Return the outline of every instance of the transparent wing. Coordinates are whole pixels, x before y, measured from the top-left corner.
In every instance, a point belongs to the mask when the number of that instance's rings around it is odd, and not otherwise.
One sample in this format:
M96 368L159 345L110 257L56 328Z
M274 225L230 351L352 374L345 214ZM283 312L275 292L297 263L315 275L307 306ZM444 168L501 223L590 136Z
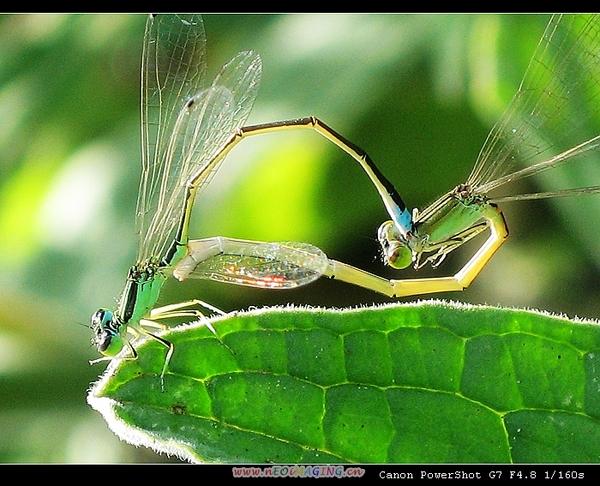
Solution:
M328 266L329 261L326 255L318 248L310 244L294 242L279 242L275 243L257 242L219 238L190 241L188 245L188 255L176 265L173 275L180 280L191 278L198 278L255 287L277 289L292 288L308 284L322 276Z
M141 141L142 171L138 196L136 215L136 224L141 246L147 238L148 226L157 209L160 186L168 175L164 162L163 154L184 100L189 99L200 90L206 76L206 64L205 60L206 40L202 18L198 15L151 15L147 19L143 44L141 74Z
M600 17L593 15L555 15L551 19L531 60L521 85L503 116L490 132L467 181L477 192L486 193L508 182L532 175L566 162L577 156L590 155L600 146L600 141L597 117L600 105ZM523 169L517 169L524 164L528 165Z
M201 17L197 15L160 15L147 20L142 61L142 169L137 208L137 227L140 238L138 259L162 258L173 241L185 199L185 186L191 176L200 173L222 148L225 143L249 116L260 82L261 64L259 56L252 52L242 52L225 65L210 86L206 86L205 47L206 43Z
M583 195L594 194L600 194L600 186L590 186L586 187L573 189L567 189L559 191L534 193L526 194L521 194L509 196L505 196L489 199L490 202L495 203L502 203L516 201L545 199L549 198L566 197Z

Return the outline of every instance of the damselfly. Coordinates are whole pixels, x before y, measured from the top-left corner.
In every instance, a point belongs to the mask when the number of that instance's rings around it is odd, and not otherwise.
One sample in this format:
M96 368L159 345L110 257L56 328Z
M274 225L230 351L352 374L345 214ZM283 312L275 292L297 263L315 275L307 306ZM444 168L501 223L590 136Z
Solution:
M196 15L167 15L148 18L142 60L142 170L137 209L137 224L140 240L137 262L131 268L116 311L101 309L92 316L93 341L106 359L112 359L127 345L133 358L137 355L126 334L152 336L168 348L163 375L173 351L172 344L144 329L165 327L156 321L176 317L202 317L197 305L216 311L211 305L196 300L155 308L162 285L171 273L176 279L199 278L258 287L278 289L298 287L325 275L395 297L465 289L473 280L508 236L506 223L497 203L515 200L537 199L600 192L600 186L490 198L488 193L508 183L553 168L599 147L600 135L591 137L577 122L597 113L600 90L600 21L598 16L553 16L528 67L525 77L503 118L493 127L466 182L452 189L423 210L409 210L392 184L382 175L368 155L315 117L311 117L243 127L257 93L261 69L260 57L252 52L242 52L224 66L210 86L206 86L205 39L201 17ZM190 241L188 231L191 212L197 191L207 184L227 154L245 137L293 129L311 129L342 149L358 162L376 187L391 218L379 227L379 239L386 263L396 269L440 264L449 253L488 229L491 235L462 269L453 276L415 279L389 280L328 258L320 249L305 243L271 243L216 237ZM579 105L573 103L581 94L594 103Z

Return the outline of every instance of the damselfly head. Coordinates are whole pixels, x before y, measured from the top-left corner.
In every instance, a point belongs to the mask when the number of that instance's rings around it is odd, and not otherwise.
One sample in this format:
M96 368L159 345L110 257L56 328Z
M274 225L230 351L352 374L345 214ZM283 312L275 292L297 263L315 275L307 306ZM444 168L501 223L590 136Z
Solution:
M99 352L106 356L114 356L119 353L123 346L122 338L119 333L119 326L112 311L105 309L100 309L91 316L92 342L96 347Z
M411 265L413 261L413 250L411 246L411 234L408 232L408 238L402 235L397 229L393 221L390 220L385 222L379 227L378 234L378 239L382 249L385 264L396 269L404 269Z

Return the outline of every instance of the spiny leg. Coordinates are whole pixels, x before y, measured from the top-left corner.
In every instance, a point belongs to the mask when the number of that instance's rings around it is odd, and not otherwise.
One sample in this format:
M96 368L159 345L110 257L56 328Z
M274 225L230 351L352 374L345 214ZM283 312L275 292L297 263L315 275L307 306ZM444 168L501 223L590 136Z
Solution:
M134 329L138 333L149 337L155 340L167 348L167 352L162 369L160 376L161 391L164 391L164 376L167 370L170 361L174 351L174 347L172 343L166 340L161 337L149 332L142 327L141 326L145 325L151 327L148 323L149 321L145 319L140 320L140 325L136 327L130 326L130 329Z
M147 327L153 327L166 330L167 326L161 323L152 322L156 320L175 318L178 317L194 317L202 321L203 323L219 341L223 342L210 321L201 311L192 309L182 310L195 305L199 305L221 315L226 315L226 313L214 306L204 301L197 299L190 300L179 303L171 304L153 309L149 312L149 318L140 322Z
M180 317L205 317L201 311L197 310L184 310L180 311L167 312L153 316L153 319L159 320L160 319L168 319ZM169 326L159 323L155 323L155 327L162 329L165 329Z
M191 309L189 310L166 312L152 316L153 319L165 319L177 317L197 317L202 323L219 341L223 345L233 353L227 344L225 344L208 318L200 311ZM154 322L146 319L142 319L139 324L148 327L153 327L162 329L166 329L168 327L163 324ZM187 307L201 301L190 301L178 304L174 304L155 309L154 310L169 308L176 308ZM156 338L158 337L148 333L151 336Z
M113 357L109 356L105 356L89 361L89 364L92 365L105 361L112 361L113 359L128 360L137 360L138 356L137 352L129 340L125 340L125 342L131 352L131 356L124 356L120 358Z
M159 342L167 348L167 352L161 372L160 376L161 390L164 391L164 378L174 351L174 346L171 342L144 329L144 327L151 327L161 329L168 328L164 324L158 323L148 319L141 319L137 326L130 325L128 330L137 335L145 335ZM222 342L220 336L217 335L216 331L205 316L199 310L187 310L189 311L169 312L157 315L152 318L157 319L176 317L200 317L205 319L204 325ZM137 359L137 354L131 345L130 346ZM178 304L164 307L170 307L177 306Z
M184 309L196 305L200 305L221 315L225 315L225 313L217 308L205 302L198 299L194 299L192 300L156 308L150 311L149 318L156 320L173 318L178 317L195 317L202 321L205 325L214 335L218 337L216 331L206 316L200 310L185 310L181 311L177 309ZM155 323L157 327L164 329L166 326L161 324Z
M88 362L91 366L92 365L100 363L104 361L111 361L116 358L115 357L107 356L103 356L101 357L93 360L89 360Z
M193 300L186 301L179 303L172 304L152 309L149 315L152 318L156 318L157 315L163 314L172 311L185 308L190 307L197 305L201 306L218 314L225 315L225 312L206 302L198 299L191 299Z
M146 327L148 327L160 330L166 330L170 327L165 324L145 319L142 324ZM158 319L161 317L154 317L154 319Z
M195 310L185 310L187 311L170 312L158 315L153 317L155 319L167 319L179 317L194 317L201 321L214 335L218 337L216 331L212 325L209 320L201 311ZM168 326L157 323L157 327L160 326L164 329Z
M489 227L489 223L486 221L475 225L455 235L451 238L442 242L434 248L438 251L427 258L421 263L416 266L416 268L421 268L428 263L431 263L433 268L437 268L445 259L450 253L485 230Z

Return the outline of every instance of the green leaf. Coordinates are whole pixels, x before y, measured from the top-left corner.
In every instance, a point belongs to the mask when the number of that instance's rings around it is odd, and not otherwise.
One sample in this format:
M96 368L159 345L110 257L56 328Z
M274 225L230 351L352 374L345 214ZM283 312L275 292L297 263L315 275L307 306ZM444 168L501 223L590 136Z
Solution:
M291 308L242 312L214 320L219 339L201 324L179 326L163 335L175 348L162 391L159 377L167 350L153 339L138 346L139 360L114 362L89 394L88 400L122 439L200 462L275 462L296 463L347 462L600 462L600 328L597 323L573 321L533 311L479 307L431 301L343 311Z

